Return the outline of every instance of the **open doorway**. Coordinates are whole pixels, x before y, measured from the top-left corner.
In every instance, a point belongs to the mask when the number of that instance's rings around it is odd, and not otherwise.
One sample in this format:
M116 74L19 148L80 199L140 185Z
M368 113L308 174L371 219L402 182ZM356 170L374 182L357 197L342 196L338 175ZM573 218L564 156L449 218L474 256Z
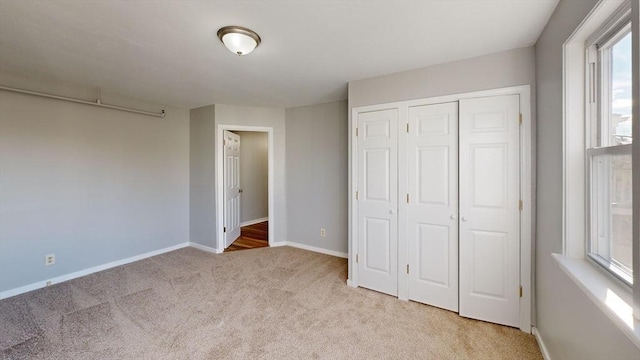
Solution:
M229 251L269 246L273 240L273 148L273 128L230 125L218 125L217 162L216 166L217 176L216 196L217 216L217 252Z
M264 247L268 247L268 137L266 132L244 131L225 131L223 143L225 147L225 165L223 169L225 182L224 194L225 204L225 252ZM234 151L235 147L240 151Z
M268 247L268 221L246 225L241 227L241 235L230 245L224 249L224 252L229 252L234 251L251 249L264 247Z

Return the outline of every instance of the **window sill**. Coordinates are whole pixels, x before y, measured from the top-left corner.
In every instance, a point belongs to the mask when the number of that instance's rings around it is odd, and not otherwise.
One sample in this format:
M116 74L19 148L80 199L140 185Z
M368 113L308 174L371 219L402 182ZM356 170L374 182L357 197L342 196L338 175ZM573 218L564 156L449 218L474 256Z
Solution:
M584 259L567 257L559 254L552 254L552 256L558 263L560 267L586 294L602 311L637 347L640 347L640 321L633 317L633 303L632 294L624 287L608 277Z

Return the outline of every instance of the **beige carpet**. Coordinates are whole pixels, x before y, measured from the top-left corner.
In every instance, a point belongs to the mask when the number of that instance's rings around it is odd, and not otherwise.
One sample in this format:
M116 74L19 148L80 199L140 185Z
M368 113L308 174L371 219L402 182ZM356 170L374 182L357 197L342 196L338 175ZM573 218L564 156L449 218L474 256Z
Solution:
M255 249L215 255L190 248L183 249L0 301L0 346L2 359L542 359L534 337L515 329L462 318L451 312L412 302L407 302L369 290L348 288L345 284L347 268L346 260L288 247Z

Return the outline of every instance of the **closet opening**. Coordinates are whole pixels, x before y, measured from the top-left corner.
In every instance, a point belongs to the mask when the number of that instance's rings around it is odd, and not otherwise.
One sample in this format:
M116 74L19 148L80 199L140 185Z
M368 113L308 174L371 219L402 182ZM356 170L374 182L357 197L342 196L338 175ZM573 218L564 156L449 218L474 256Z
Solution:
M350 223L349 285L364 287L395 296L402 300L412 300L457 312L463 316L519 328L529 333L531 329L531 263L532 251L531 216L533 208L531 147L530 86L509 88L360 107L352 109L350 145L351 176Z

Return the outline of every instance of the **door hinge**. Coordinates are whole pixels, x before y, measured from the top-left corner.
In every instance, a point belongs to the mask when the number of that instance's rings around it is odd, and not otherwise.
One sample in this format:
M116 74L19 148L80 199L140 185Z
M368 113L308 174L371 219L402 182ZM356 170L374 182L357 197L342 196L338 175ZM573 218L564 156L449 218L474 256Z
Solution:
M356 256L356 263L359 263L359 257L357 253Z
M357 137L359 135L359 131L357 127L355 130L355 136Z
M359 197L359 193L357 190L355 194L355 198L357 201Z
M407 264L406 267L406 273L409 274L409 264Z
M227 142L225 141L227 140L223 140L223 145L226 145Z
M409 133L409 123L407 123L406 126L406 132Z
M519 210L522 211L523 209L523 201L521 200L519 200Z
M523 288L521 285L519 288L519 297L523 297Z
M522 124L523 122L523 117L521 112L519 115L519 124Z
M406 194L406 202L409 203L409 194Z
M223 227L223 232L226 233L226 227Z

